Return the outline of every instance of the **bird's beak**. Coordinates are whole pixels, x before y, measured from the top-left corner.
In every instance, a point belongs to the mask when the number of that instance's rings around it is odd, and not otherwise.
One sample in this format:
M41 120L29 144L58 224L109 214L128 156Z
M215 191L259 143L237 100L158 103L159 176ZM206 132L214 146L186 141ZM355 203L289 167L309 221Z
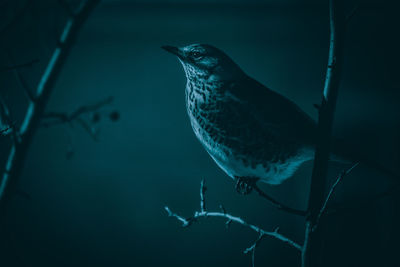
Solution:
M170 46L167 45L165 46L160 47L162 48L168 52L173 54L177 56L181 59L183 58L183 54L181 50L182 49L176 48L178 47Z

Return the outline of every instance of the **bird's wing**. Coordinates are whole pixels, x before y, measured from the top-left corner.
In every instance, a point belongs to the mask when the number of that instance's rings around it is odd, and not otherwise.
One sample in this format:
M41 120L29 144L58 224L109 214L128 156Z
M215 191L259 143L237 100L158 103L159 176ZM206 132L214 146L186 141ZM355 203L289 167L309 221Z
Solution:
M269 134L279 135L280 138L287 138L296 141L304 142L311 145L315 143L315 136L316 124L312 118L310 117L293 102L285 97L269 89L260 83L248 76L246 78L231 84L229 91L236 99L240 100L242 106L245 107L240 109L249 113L248 115L255 119Z

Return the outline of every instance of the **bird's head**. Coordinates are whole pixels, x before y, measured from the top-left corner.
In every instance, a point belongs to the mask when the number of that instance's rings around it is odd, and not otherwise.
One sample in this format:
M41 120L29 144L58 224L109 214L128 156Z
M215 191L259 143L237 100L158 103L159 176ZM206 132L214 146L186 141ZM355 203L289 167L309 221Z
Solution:
M219 49L210 45L204 44L192 44L184 47L164 46L162 48L178 57L183 66L188 79L195 78L202 78L216 80L233 80L241 78L244 73L237 64L222 51Z

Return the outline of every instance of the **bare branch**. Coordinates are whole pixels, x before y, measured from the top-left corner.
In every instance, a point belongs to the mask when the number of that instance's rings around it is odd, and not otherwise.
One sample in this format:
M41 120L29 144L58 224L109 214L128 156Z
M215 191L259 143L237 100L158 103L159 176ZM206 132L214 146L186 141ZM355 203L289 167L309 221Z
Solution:
M36 97L29 87L25 80L22 76L18 69L14 69L14 73L18 82L20 86L24 91L25 94L30 101L34 102L36 101Z
M77 118L77 121L88 134L92 137L94 141L98 141L98 130L97 130L93 127L88 124L85 120L81 118Z
M0 96L0 121L4 124L6 124L6 128L2 130L2 134L6 133L10 131L11 137L12 135L12 140L15 146L20 140L19 135L14 122L7 104L4 99Z
M11 116L10 113L8 106L3 98L3 97L0 96L0 120L4 123L5 123L9 126L11 126L12 122Z
M0 68L0 72L10 71L26 67L30 67L36 63L40 62L39 61L39 59L35 59L28 62L19 64L17 64Z
M201 182L200 193L200 208L201 212L204 212L206 209L205 197L205 193L207 189L205 186L205 182L204 178Z
M68 15L72 17L76 15L74 11L71 7L70 4L66 3L68 2L64 0L58 0L58 2L63 8L67 13Z
M110 96L96 103L87 105L83 105L77 108L77 109L70 113L64 112L49 112L44 114L42 119L41 126L48 127L61 124L69 123L75 121L73 120L78 120L78 118L82 115L100 110L102 108L107 105L111 104L113 102L113 98L114 97Z
M264 192L255 184L253 187L253 188L259 195L267 200L271 203L273 204L273 206L280 210L284 211L290 214L301 216L305 216L306 215L306 211L295 209L283 204L275 199L268 195Z
M113 97L110 96L96 103L88 105L84 105L79 107L74 111L69 114L65 112L49 112L43 115L43 118L40 126L44 127L48 127L63 124L68 124L72 125L75 120L93 139L93 140L98 141L98 130L89 124L86 120L82 118L82 115L99 111L103 107L112 103Z
M319 115L317 127L317 132L316 147L312 174L306 223L305 237L302 254L302 267L316 267L321 266L322 252L322 240L320 231L318 231L317 223L321 209L324 205L325 197L326 177L328 168L328 164L333 123L337 97L339 88L342 57L342 49L344 34L344 26L345 22L341 5L343 0L329 0L330 38L329 54L322 100L319 110Z
M7 203L15 193L22 168L25 161L26 154L42 118L47 103L53 90L55 83L70 52L79 31L91 12L100 0L82 0L79 9L75 16L68 19L58 40L58 45L53 52L37 86L35 92L35 101L30 103L18 132L20 135L20 142L12 147L9 153L5 168L0 181L0 212L3 212ZM6 70L11 68L7 67ZM11 69L14 69L14 65Z
M181 216L176 213L172 212L170 208L166 205L165 209L170 217L174 217L175 218L182 223L182 227L189 227L193 222L197 222L200 218L218 217L226 219L226 225L229 226L233 222L237 223L250 229L258 233L259 236L252 245L243 251L245 254L252 253L252 262L254 267L255 255L255 250L261 241L266 237L270 237L280 241L294 248L299 251L302 251L302 246L294 241L283 235L278 232L280 228L277 228L273 231L268 231L261 228L253 224L247 222L243 219L239 217L230 214L226 212L225 208L220 205L222 212L214 211L207 211L205 205L205 193L206 189L204 180L202 180L200 190L200 211L196 211L192 217L186 218Z
M12 128L11 126L7 126L2 129L0 129L0 135L4 136L9 134L12 129Z
M301 245L277 232L273 231L268 231L247 222L241 218L227 213L215 212L210 212L206 211L202 212L195 212L194 216L189 218L185 218L174 213L168 208L170 207L165 207L165 209L169 215L174 217L181 221L184 227L190 226L195 220L202 218L215 217L219 217L227 219L227 221L231 222L235 222L244 226L260 234L274 238L283 242L295 248L301 252L302 247Z
M36 100L36 96L34 94L31 90L23 76L21 75L20 70L21 66L22 65L19 65L20 67L16 68L13 69L14 74L19 85L24 91L25 94L28 99L32 102L33 102ZM11 63L15 66L13 56L12 58L12 54L9 50L8 54ZM31 62L30 62L25 66L30 66L35 63L39 61L40 60L35 60Z
M349 23L352 18L353 18L356 13L360 8L360 4L356 4L353 8L347 15L345 18L345 22L348 23Z
M190 225L191 223L190 221L179 215L171 211L168 206L165 206L165 209L170 217L175 217L178 221L182 222L182 227L186 227Z
M328 204L330 201L332 196L336 189L338 185L343 179L344 177L350 173L353 169L359 165L359 162L355 162L351 167L346 170L343 170L338 177L334 183L331 187L329 191L321 209L319 213L314 227L317 227L322 216L325 215Z
M260 234L258 238L253 244L253 245L244 250L244 252L242 253L246 254L251 253L251 257L252 267L255 267L255 256L256 248L265 236L266 235Z

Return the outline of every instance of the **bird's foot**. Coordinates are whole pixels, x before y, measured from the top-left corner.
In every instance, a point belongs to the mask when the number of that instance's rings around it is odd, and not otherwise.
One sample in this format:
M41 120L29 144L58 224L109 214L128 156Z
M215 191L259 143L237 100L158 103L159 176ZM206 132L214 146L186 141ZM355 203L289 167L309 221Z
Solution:
M254 177L236 177L236 183L235 188L238 193L244 195L250 194L252 191L256 183L259 179Z

